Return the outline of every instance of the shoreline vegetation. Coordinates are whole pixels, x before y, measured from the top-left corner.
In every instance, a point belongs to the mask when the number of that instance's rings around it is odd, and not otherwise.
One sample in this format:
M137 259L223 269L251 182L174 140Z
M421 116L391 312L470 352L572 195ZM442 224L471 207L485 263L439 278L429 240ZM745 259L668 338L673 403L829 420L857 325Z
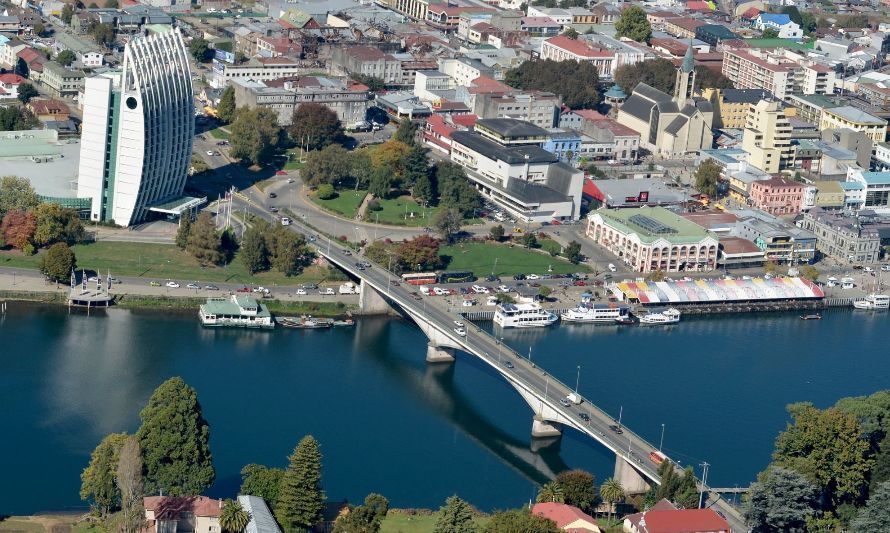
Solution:
M337 302L295 301L284 301L272 298L260 300L273 314L282 315L309 315L334 318L346 316L348 314L361 314L355 306ZM146 295L116 294L112 308L133 309L160 309L188 311L196 311L201 304L205 303L206 299L186 296ZM65 306L67 302L66 293L62 292L14 291L0 291L0 301L12 301Z

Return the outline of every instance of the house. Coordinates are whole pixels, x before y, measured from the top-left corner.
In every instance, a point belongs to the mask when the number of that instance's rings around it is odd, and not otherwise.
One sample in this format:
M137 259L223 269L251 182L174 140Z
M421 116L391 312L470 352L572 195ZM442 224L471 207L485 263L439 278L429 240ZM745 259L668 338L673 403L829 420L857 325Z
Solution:
M738 35L734 33L725 26L717 24L705 24L695 28L695 38L714 46L723 41L738 39Z
M647 511L626 516L623 525L623 531L627 533L730 533L731 529L727 521L711 509L677 509L666 500L662 500Z
M15 99L18 97L18 89L21 84L27 83L27 79L17 74L11 73L6 73L4 74L0 74L0 100Z
M549 519L556 523L557 527L565 531L575 533L582 533L587 532L596 533L600 533L601 529L597 525L595 519L584 513L577 507L565 504L552 502L536 503L532 508L532 514Z
M778 38L789 39L800 39L803 35L803 31L799 25L791 21L789 14L761 13L754 19L753 26L762 32L768 29L774 30L778 34Z
M795 215L801 211L805 189L805 185L799 182L782 178L772 178L767 180L761 180L753 182L750 187L750 200L755 207L773 215Z
M54 121L63 122L69 120L70 116L70 109L64 102L52 99L31 99L26 106L36 117L39 120L43 122L50 121Z
M147 533L222 533L219 521L223 505L223 501L202 496L185 496L179 497L151 496L143 498Z
M39 82L46 87L53 97L75 97L84 86L84 81L85 75L83 71L69 69L53 61L49 61L44 66L44 71Z

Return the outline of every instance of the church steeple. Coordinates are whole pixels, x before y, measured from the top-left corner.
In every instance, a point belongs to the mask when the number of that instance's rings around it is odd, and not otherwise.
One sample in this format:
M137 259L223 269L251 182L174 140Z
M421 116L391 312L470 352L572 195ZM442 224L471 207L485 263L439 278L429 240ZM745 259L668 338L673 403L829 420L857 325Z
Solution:
M693 48L691 42L677 72L674 90L674 98L677 103L678 107L682 108L692 96L694 91L695 77Z

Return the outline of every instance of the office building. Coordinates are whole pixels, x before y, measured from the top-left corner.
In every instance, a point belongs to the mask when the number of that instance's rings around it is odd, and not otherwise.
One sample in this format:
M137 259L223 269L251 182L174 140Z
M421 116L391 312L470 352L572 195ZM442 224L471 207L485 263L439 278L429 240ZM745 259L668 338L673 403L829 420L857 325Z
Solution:
M792 130L781 103L777 101L762 100L756 104L750 106L742 139L742 147L749 155L748 162L755 167L767 173L774 174L787 167L793 158L793 149L791 145Z
M113 221L120 225L129 226L145 220L151 211L169 214L180 214L183 209L194 207L182 196L191 159L194 133L194 107L188 53L179 30L162 27L159 32L133 38L124 49L122 66L119 71L87 79L83 105L83 124L77 196L92 199L90 220Z

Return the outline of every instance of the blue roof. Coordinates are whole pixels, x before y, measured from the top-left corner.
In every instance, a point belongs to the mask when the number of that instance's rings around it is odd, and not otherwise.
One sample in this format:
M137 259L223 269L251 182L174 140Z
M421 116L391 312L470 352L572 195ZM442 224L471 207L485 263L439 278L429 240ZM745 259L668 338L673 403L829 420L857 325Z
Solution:
M864 185L859 183L851 182L839 182L842 189L847 190L860 190L864 189Z
M781 26L781 25L785 25L791 22L790 16L787 14L779 14L761 13L759 16L762 22L771 22Z
M610 98L617 98L626 99L627 97L626 93L616 84L613 84L610 88L604 95L605 97Z
M890 172L862 172L861 174L864 181L869 185L883 185L890 184Z

